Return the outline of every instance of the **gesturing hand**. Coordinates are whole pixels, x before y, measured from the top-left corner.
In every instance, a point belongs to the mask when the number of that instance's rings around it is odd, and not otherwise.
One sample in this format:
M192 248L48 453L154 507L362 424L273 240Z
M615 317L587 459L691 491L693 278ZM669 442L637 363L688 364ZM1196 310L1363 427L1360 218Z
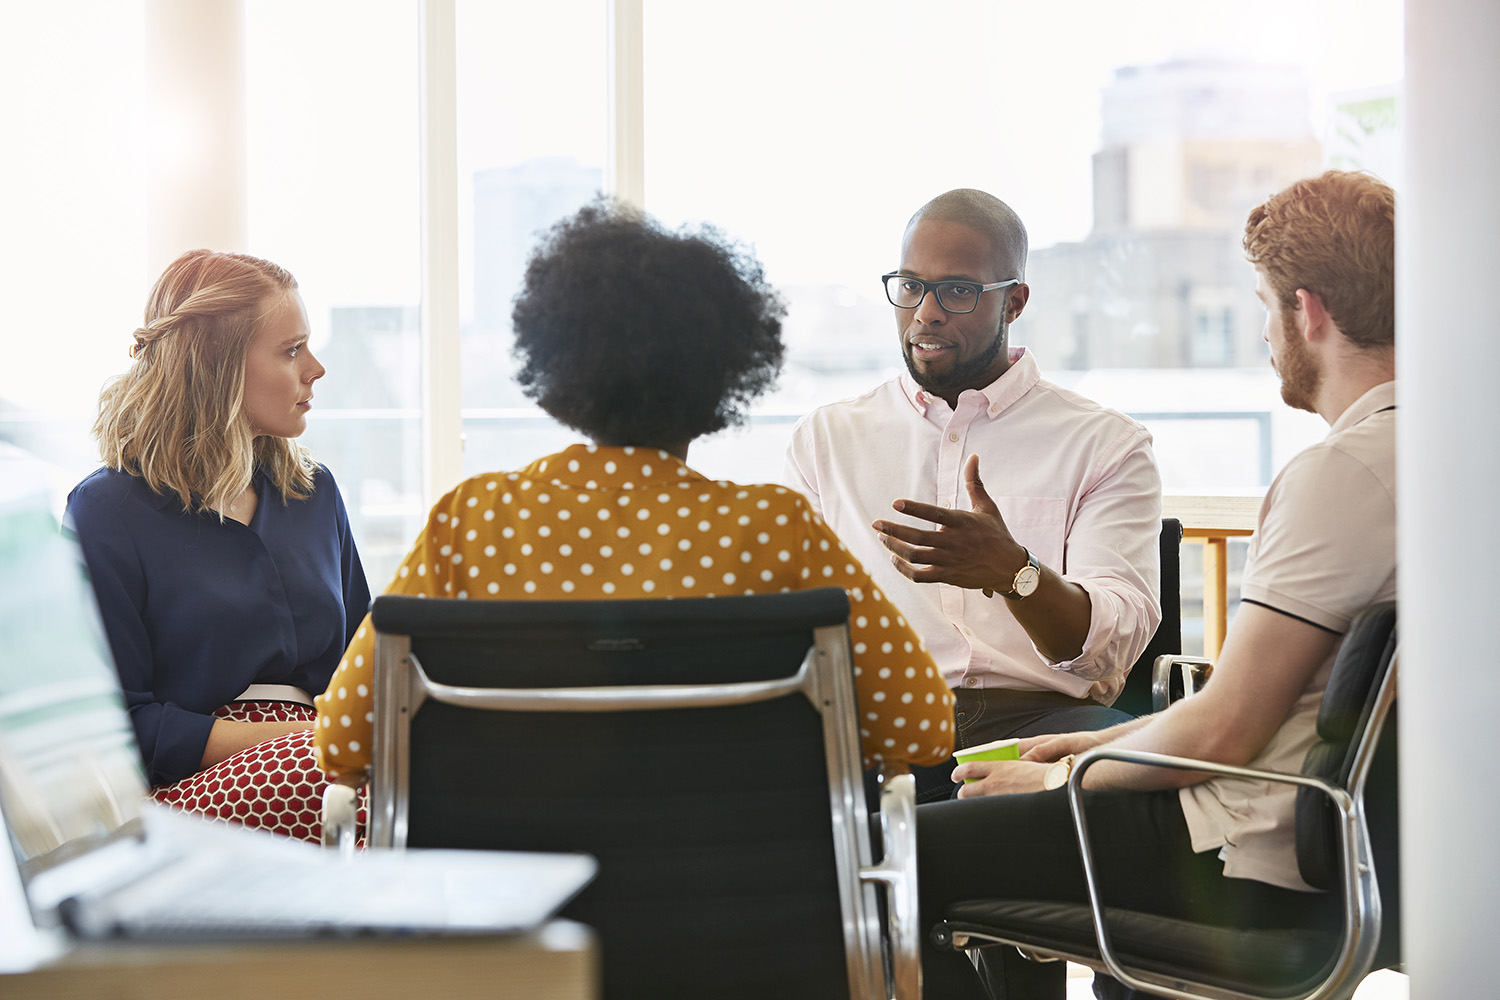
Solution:
M934 523L938 527L930 529L877 520L872 525L891 554L894 567L905 576L916 582L939 582L970 589L1009 590L1014 571L1026 561L1025 549L1015 541L980 479L977 453L969 457L962 472L973 510L950 509L908 499L897 499L892 505L894 510Z

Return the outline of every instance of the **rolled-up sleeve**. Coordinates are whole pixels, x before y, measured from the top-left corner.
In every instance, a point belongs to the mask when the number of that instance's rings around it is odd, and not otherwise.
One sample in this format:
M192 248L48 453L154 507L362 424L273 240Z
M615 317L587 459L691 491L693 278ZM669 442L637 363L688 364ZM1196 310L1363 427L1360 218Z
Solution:
M1118 460L1102 464L1101 476L1084 493L1068 528L1063 566L1053 568L1088 593L1091 603L1090 627L1079 655L1068 661L1048 661L1053 668L1097 683L1090 695L1106 703L1113 700L1123 686L1128 669L1142 653L1161 622L1160 581L1161 481L1148 436L1141 432L1121 436Z

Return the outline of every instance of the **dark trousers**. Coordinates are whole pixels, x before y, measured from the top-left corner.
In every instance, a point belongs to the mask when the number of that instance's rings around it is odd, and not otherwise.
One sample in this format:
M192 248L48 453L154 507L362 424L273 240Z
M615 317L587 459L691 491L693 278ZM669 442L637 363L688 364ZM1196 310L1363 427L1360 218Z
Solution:
M1058 692L955 688L955 740L957 750L1001 739L1103 729L1130 720L1132 716L1087 699L1077 699ZM955 795L957 787L950 778L955 763L951 760L945 764L928 767L913 767L919 803L949 799Z
M1001 795L928 804L918 808L917 836L920 924L925 932L941 919L949 905L960 900L994 898L1086 903L1088 898L1074 829L1064 789L1023 795ZM1194 854L1176 791L1142 792L1085 792L1087 815L1106 905L1243 927L1274 926L1306 916L1309 908L1337 904L1326 894L1296 892L1245 879L1225 878L1216 852ZM1065 963L1036 963L1025 960L1012 948L986 949L987 978L998 1000L1061 1000L1066 994ZM984 999L985 989L966 956L938 949L924 933L923 956L924 996L930 1000Z

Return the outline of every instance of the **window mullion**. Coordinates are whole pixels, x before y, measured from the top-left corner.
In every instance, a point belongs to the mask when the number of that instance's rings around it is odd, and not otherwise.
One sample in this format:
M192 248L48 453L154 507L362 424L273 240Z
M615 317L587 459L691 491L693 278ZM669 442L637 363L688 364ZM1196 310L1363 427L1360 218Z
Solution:
M455 0L420 0L421 262L422 439L424 507L431 504L462 479L462 409L459 298L459 271Z
M610 192L622 201L645 208L644 106L643 95L643 0L607 0L608 12L607 48L609 92L607 156L605 180Z

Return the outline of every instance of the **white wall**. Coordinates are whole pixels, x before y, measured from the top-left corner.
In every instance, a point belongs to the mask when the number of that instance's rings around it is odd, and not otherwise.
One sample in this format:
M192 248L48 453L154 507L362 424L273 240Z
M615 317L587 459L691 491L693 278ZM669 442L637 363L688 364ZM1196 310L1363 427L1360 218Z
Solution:
M1496 290L1500 285L1500 191L1500 3L1495 0L1406 0L1405 194L1398 208L1398 309L1401 697L1405 957L1415 1000L1468 1000L1498 995L1491 963L1500 913L1500 759L1494 754L1500 707L1500 637L1493 623L1500 610L1500 448L1500 326Z

